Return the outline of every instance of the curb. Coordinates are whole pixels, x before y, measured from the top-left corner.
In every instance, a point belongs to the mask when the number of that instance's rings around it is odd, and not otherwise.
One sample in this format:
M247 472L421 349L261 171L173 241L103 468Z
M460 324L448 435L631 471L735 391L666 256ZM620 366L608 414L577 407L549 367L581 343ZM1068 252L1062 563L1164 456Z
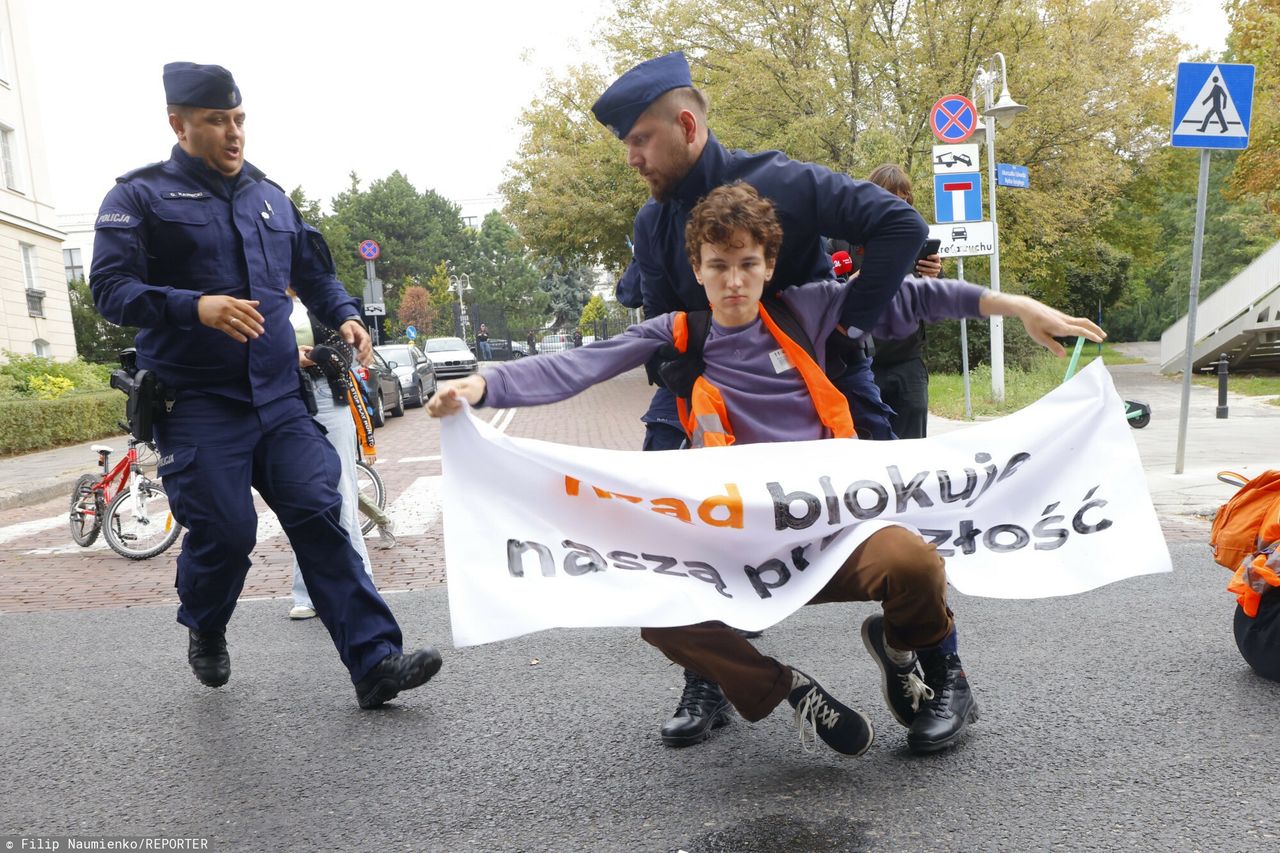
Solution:
M75 477L47 477L25 483L18 487L0 489L0 510L29 506L44 502L60 495L66 495L69 499L71 490L75 483Z

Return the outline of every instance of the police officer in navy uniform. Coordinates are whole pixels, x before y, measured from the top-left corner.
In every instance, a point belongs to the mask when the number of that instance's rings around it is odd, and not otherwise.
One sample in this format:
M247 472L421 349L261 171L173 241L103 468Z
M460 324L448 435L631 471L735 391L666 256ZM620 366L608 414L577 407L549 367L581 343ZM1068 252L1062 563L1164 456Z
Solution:
M689 263L685 247L685 227L694 204L715 187L742 180L773 202L784 234L773 277L766 292L835 277L824 234L866 247L855 306L846 332L852 341L872 328L908 273L927 236L927 225L912 206L873 183L857 180L815 164L794 161L779 152L748 153L723 147L708 128L706 97L694 87L685 55L675 52L638 64L610 85L591 108L596 119L627 145L628 162L647 182L652 196L634 217L633 260L618 287L619 300L633 308L637 291L647 318L678 310L706 310L709 305ZM955 633L929 659L937 696L912 723L912 733L934 744L950 744L965 725L964 705L972 700L955 652ZM662 728L662 739L670 747L700 743L725 721L729 705L717 684L686 670L686 686L674 716ZM860 438L892 439L892 411L882 403L866 355L850 350L843 354L848 370L834 381L848 400ZM683 447L686 437L677 415L674 394L659 387L646 414L645 451ZM915 656L893 678L904 683L917 669Z
M257 522L250 487L255 488L278 517L294 549L317 611L351 676L361 708L371 708L427 681L442 665L434 647L403 655L400 627L368 577L340 522L339 461L302 399L287 285L291 284L307 307L341 334L367 363L372 348L356 302L337 281L331 256L319 232L302 221L287 195L244 158L245 112L232 74L220 66L179 62L166 64L163 75L169 123L178 138L169 159L122 175L103 201L97 221L91 279L96 306L108 321L141 328L136 339L138 368L153 371L171 392L171 408L156 419L161 474L176 518L188 530L177 563L178 621L189 628L189 663L199 682L219 688L231 675L225 632L249 568Z

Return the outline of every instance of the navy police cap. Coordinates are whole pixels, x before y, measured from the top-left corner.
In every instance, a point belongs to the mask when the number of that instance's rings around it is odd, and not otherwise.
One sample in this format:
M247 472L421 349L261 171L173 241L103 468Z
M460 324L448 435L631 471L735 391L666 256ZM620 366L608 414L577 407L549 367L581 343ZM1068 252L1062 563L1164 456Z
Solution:
M191 106L212 109L230 109L241 105L241 94L230 72L219 65L205 65L188 62L171 62L164 65L163 80L167 104Z
M638 118L658 97L673 89L693 86L688 63L683 52L677 51L641 63L620 76L599 98L591 108L595 118L621 140L625 138Z

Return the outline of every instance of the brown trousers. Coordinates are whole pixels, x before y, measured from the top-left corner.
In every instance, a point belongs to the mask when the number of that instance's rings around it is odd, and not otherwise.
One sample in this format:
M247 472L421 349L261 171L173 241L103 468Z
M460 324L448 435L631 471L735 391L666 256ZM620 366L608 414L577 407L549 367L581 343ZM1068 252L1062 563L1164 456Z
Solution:
M900 527L890 527L875 533L852 554L810 604L875 600L883 603L885 637L890 647L903 650L928 649L941 643L952 630L952 618L945 601L946 581L943 558L916 533ZM688 626L642 629L641 636L674 662L718 683L729 701L747 721L763 719L786 697L791 687L791 669L763 654L728 626L717 621Z

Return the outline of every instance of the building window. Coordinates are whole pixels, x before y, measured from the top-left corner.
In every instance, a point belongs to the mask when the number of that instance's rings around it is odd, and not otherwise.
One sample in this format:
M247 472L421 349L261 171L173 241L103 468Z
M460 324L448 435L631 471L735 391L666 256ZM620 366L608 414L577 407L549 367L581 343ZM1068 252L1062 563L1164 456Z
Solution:
M78 248L63 249L64 265L67 283L69 284L79 279L85 278L82 257L82 251Z
M48 341L41 339L37 339L33 341L33 350L35 355L44 358L53 358L52 347Z
M0 127L0 169L2 169L5 186L16 191L20 190L13 154L15 145L14 138L14 132L10 129Z
M36 261L35 246L28 244L20 243L21 252L29 315L35 317L44 317L43 302L45 292L37 287L38 283Z
M25 286L27 290L33 290L37 289L38 279L37 275L36 250L34 245L24 243L20 243L21 256L22 260Z

